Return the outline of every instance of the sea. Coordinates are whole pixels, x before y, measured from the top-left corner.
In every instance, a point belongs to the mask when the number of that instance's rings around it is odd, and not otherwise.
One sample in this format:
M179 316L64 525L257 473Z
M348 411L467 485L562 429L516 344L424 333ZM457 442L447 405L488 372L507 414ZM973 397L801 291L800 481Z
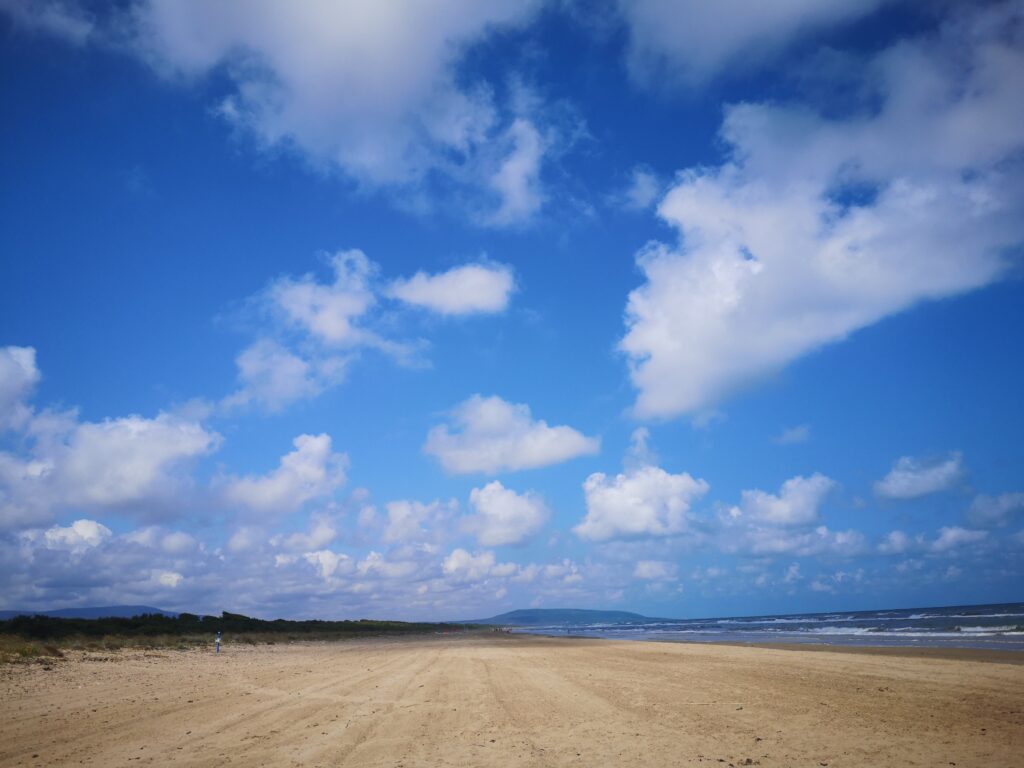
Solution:
M905 647L943 647L1024 651L1024 603L999 604L772 615L694 619L653 619L624 624L573 624L521 627L512 631L532 634L655 641L767 643L806 643L832 645Z

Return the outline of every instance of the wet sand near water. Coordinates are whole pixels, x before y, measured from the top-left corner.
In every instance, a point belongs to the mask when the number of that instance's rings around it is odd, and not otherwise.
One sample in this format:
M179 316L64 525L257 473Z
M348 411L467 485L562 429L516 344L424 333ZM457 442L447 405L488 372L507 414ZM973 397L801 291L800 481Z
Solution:
M644 766L1013 766L1024 760L1024 667L983 651L942 656L716 645L581 640L490 634L260 646L226 646L219 656L211 650L75 653L50 664L10 664L0 669L0 766L167 766Z

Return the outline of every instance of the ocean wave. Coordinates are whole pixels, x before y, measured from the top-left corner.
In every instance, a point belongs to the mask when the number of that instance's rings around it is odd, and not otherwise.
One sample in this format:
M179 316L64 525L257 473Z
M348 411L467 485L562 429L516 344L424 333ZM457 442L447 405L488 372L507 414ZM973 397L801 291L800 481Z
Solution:
M1024 617L1024 613L986 613L964 614L927 614L912 614L904 618L915 620L932 619L959 619L963 618L974 619L1007 618L1020 617Z

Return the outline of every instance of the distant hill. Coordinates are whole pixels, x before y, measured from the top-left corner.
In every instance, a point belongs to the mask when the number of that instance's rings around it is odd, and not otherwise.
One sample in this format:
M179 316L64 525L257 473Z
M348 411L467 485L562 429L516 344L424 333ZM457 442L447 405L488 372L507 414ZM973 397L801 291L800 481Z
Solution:
M654 619L630 612L577 609L523 609L509 612L485 619L480 619L465 623L518 626L604 624L623 624L648 622Z
M157 614L172 617L178 617L176 613L149 606L133 605L67 608L47 611L15 610L0 610L0 621L23 615L39 615L57 618L69 618L92 619L113 617L126 618L147 614Z

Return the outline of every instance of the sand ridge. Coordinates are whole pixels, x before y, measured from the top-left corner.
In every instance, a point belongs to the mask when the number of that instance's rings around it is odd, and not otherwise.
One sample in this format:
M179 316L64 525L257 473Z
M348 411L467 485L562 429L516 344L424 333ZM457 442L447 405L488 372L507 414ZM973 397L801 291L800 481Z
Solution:
M486 634L463 637L404 638L266 646L226 646L219 656L207 650L75 654L45 670L41 664L9 665L0 672L0 765L523 766L708 766L1015 765L1024 753L1024 666L959 659L688 644L597 641Z

